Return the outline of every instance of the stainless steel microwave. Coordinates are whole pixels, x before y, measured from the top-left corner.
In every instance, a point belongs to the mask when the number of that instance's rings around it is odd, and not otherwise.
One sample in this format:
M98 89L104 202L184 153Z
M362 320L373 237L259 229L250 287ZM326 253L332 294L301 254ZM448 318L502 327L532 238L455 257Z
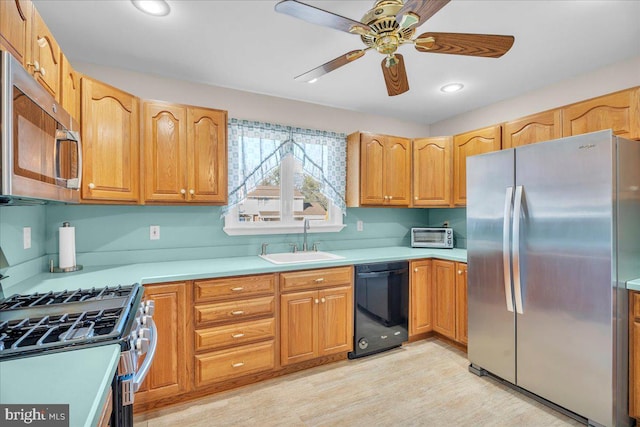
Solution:
M454 243L453 232L452 228L446 228L438 227L426 228L411 228L411 246L417 248L454 248Z
M0 198L0 204L20 204L47 201L78 203L80 199L80 184L82 172L82 152L77 123L35 79L8 52L2 51L0 55Z

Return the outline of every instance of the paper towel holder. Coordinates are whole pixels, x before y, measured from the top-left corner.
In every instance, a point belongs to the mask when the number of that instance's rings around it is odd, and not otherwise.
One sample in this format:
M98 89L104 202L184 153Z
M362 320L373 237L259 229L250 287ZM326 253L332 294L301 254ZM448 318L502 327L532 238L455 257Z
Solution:
M66 273L78 271L83 269L82 265L77 264L73 266L64 268L56 267L54 265L54 260L50 259L49 267L49 271L52 273ZM62 227L70 227L70 223L68 222L64 222Z

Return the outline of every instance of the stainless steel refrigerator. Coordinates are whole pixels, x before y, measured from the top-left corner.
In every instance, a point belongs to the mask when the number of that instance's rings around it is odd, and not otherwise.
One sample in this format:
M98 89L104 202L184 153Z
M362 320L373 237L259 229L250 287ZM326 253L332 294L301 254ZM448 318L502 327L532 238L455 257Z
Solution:
M567 410L592 425L625 426L631 424L628 415L628 304L625 282L640 276L640 143L615 137L611 131L601 131L471 157L467 159L468 354L471 372L496 376L562 410Z

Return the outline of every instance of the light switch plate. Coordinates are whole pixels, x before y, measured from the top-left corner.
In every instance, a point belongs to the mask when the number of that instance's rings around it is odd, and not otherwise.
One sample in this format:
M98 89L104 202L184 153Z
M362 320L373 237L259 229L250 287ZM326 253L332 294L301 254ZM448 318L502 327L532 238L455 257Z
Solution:
M150 240L159 240L160 238L160 227L157 225L151 225L150 228Z
M23 227L23 248L26 249L30 249L31 247L31 227Z
M358 220L356 224L357 230L358 231L363 231L363 222L362 220Z

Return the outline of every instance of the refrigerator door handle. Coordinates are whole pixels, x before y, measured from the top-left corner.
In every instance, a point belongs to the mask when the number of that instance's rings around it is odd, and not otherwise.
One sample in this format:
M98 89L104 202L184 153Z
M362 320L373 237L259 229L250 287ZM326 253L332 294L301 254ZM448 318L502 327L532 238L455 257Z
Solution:
M513 298L511 282L510 238L510 229L511 209L513 205L512 201L513 197L513 187L507 187L506 189L503 219L503 262L504 280L505 294L507 310L510 312L514 312L513 302Z
M523 314L523 306L521 280L520 271L521 273L520 264L520 219L522 208L523 186L516 186L514 205L513 226L513 276L516 312L519 314Z

